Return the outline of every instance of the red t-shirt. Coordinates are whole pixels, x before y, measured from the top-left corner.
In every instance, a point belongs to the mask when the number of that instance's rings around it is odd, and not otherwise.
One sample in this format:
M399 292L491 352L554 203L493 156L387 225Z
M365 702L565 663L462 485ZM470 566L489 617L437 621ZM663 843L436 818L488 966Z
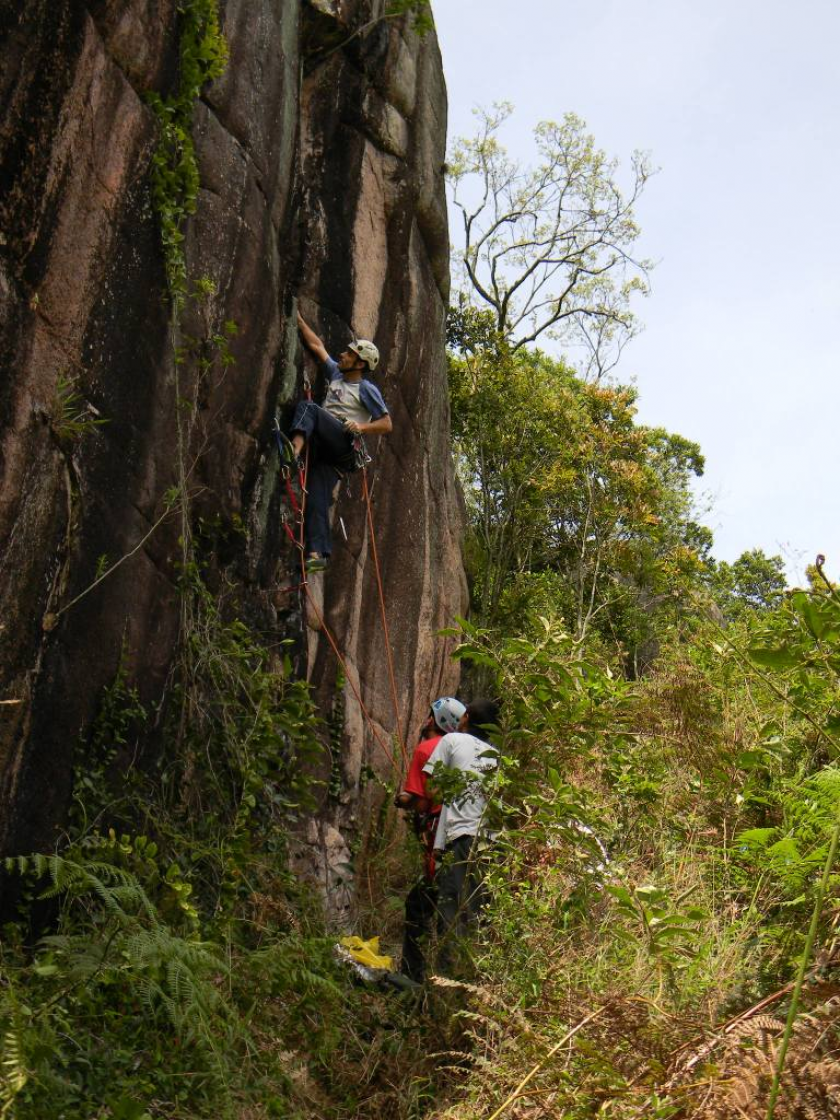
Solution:
M443 736L439 734L432 738L421 741L415 749L404 784L404 791L423 798L427 798L427 786L428 776L423 771L423 767L428 761L435 748ZM423 844L425 873L429 880L433 879L435 871L434 850L434 842L438 818L441 808L439 804L422 813L415 813L415 829Z
M443 736L440 734L422 741L415 748L404 785L404 791L423 798L427 798L427 786L428 776L423 771L423 767L428 761L435 748ZM433 813L439 813L441 806L433 806L429 811Z

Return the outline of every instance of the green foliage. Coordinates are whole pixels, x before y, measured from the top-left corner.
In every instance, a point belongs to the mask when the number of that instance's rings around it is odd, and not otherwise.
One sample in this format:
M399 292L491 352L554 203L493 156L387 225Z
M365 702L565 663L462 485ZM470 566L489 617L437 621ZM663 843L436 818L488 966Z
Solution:
M568 1048L561 1068L542 1067L531 1088L565 1116L590 1116L608 1099L612 1114L622 1118L678 1114L693 1091L726 1093L734 1072L716 1072L717 1054L677 1075L661 1055L681 1053L701 1023L724 1021L769 997L771 1006L797 971L786 1037L795 1039L798 1001L820 1008L836 1042L837 1017L829 1004L819 1004L821 983L836 991L836 872L832 865L840 824L840 778L836 734L840 596L816 573L811 590L744 606L726 630L699 618L669 636L647 678L630 684L609 668L591 641L577 642L549 619L523 619L524 633L502 639L469 625L462 628L459 654L487 671L491 688L505 700L501 783L494 803L495 823L507 825L488 881L492 898L486 923L472 950L485 1027L474 1032L488 1060L460 1090L467 1104L497 1102L592 1008L602 1008L604 1026L588 1026ZM788 1062L801 1068L781 1077L785 1093L808 1095L803 1059L792 1042ZM753 1092L765 1115L769 1077ZM501 1007L521 1008L522 1017L509 1023Z
M234 320L226 320L218 331L209 324L209 310L212 299L217 293L217 285L210 276L202 276L194 284L189 294L193 305L201 317L205 319L203 334L199 337L183 331L175 355L175 363L180 366L192 361L199 382L205 379L217 365L222 374L236 362L231 349L231 342L238 332L238 326Z
M414 29L418 34L423 35L434 29L434 22L431 9L430 0L391 0L386 10L385 18L398 18L402 16L409 16Z
M607 890L616 900L620 911L629 921L629 929L616 931L617 936L642 939L650 956L668 967L670 972L696 957L698 950L698 936L702 931L701 925L708 916L707 912L697 907L683 908L683 904L693 892L693 888L673 900L667 889L646 883L631 889L618 885L608 885Z
M194 107L202 89L207 83L221 76L227 65L227 44L220 30L218 15L218 0L182 0L179 5L180 23L179 80L177 92L165 97L153 92L147 93L147 102L157 118L160 136L152 162L152 198L160 224L169 296L177 312L182 308L188 289L183 227L187 217L195 212L200 182L191 127Z
M130 685L127 649L124 644L115 678L103 693L99 710L89 735L77 746L73 785L73 802L70 815L71 827L76 836L85 833L107 813L112 820L118 819L120 802L132 792L125 765L118 776L116 765L120 754L128 751L136 732L146 724L147 712L141 702L136 687Z
M348 35L343 33L346 25L334 19L322 20L320 24L309 27L304 37L303 51L305 56L311 57L318 62L322 62L357 39L390 21L402 20L418 34L422 36L435 29L430 0L391 0L385 7L371 18L360 24ZM322 0L310 0L311 5L317 12L334 17L334 10L324 7Z
M767 557L761 549L744 552L732 565L724 561L712 563L710 584L717 603L728 618L736 619L750 612L768 610L778 606L787 585L783 559L779 556Z
M252 1027L253 1012L273 967L289 974L272 981L285 1010L273 1025L290 1040L309 1031L314 1061L322 1044L310 1020L333 999L336 1009L322 1040L335 1045L337 1025L348 1012L343 978L330 960L330 943L287 869L287 830L292 819L310 809L313 797L312 763L321 751L317 716L306 683L296 679L286 650L269 652L220 594L211 595L195 560L180 575L185 637L167 697L152 717L131 682L129 661L124 652L115 679L103 695L97 718L77 757L69 847L57 854L25 856L6 861L6 872L22 876L36 905L57 907L56 927L30 951L12 938L0 960L0 1031L17 1117L27 1120L60 1113L70 1120L85 1120L107 1108L107 1116L235 1116L243 1094L261 1102L272 1098L284 1116L293 1087L278 1053L266 1054ZM165 745L144 762L139 746L155 736L156 725Z
M486 1064L467 1082L465 1112L540 1097L558 1115L581 1117L609 1110L617 1117L693 1115L693 1090L716 1083L715 1061L673 1062L703 1025L776 1001L797 971L785 1038L787 1045L806 976L836 970L833 862L840 833L840 596L818 565L809 573L810 588L786 595L782 560L753 549L731 564L714 561L711 532L698 523L691 487L705 466L698 446L682 437L636 424L636 392L604 381L605 354L633 331L628 287L594 284L563 226L566 202L584 182L595 199L614 171L574 118L539 132L540 165L532 171L512 163L498 139L510 107L484 115L482 134L455 150L450 171L464 220L463 291L448 323L453 436L469 517L467 553L474 621L457 632L470 684L503 700L500 764L488 817L502 831L489 877L489 918L471 945L478 1042ZM542 330L589 346L595 382L580 379L569 364L526 349ZM587 299L606 329L576 335L572 328ZM631 209L615 194L616 232L635 237ZM594 1007L604 1018L567 1045L566 1031ZM508 1097L500 1084L521 1085L525 1069L535 1084ZM544 203L567 185L563 212ZM556 1069L543 1060L561 1045L566 1055ZM752 1095L763 1102L770 1080L762 1075ZM727 1115L721 1086L714 1115ZM637 166L636 191L645 182L646 165ZM524 1012L514 1025L502 1008Z
M4 1119L11 1114L16 1099L25 1087L30 1077L24 1063L19 1028L13 1019L6 1028L0 1040L0 1118Z
M162 821L184 844L183 870L197 875L200 905L219 922L232 921L264 863L282 865L285 859L285 831L292 820L310 811L314 803L313 765L320 757L319 720L306 682L296 679L286 643L273 655L240 619L224 614L224 596L211 594L195 560L182 571L181 584L185 627L180 669L167 709L170 745L153 780L164 798ZM151 813L148 826L161 828L160 815L156 825Z
M703 459L696 444L669 433L636 425L634 390L582 382L566 365L539 353L512 352L496 332L488 315L463 308L449 317L450 387L457 466L466 496L470 530L467 556L472 585L473 612L483 625L516 630L541 611L561 614L579 641L592 629L632 659L637 649L661 627L653 616L675 617L678 610L674 592L694 581L702 570L709 544L693 520L691 479L703 473Z
M51 423L51 427L60 443L72 446L101 426L107 423L85 399L79 391L77 379L59 374L57 383Z
M22 950L6 946L0 964L5 983L0 1012L6 1034L15 1029L20 1063L29 1075L19 1089L15 1114L21 1118L54 1115L87 1117L114 1092L108 1080L119 1072L125 1097L139 1090L141 1100L167 1071L159 1067L160 1057L141 1042L176 1032L182 1058L192 1065L206 1089L223 1085L221 1046L231 1043L232 1010L222 996L218 981L227 969L220 948L201 941L194 934L167 923L138 875L111 862L103 845L92 859L84 849L71 849L67 856L35 856L6 860L6 869L49 879L39 897L61 902L61 932L41 938L30 961ZM109 1041L105 1050L100 1031Z

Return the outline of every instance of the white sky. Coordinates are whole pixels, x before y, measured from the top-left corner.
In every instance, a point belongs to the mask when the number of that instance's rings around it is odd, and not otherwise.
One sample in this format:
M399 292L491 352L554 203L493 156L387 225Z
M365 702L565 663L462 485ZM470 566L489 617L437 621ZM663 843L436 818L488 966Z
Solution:
M702 486L715 503L704 520L715 531L715 556L730 561L753 546L784 555L794 582L819 550L828 555L828 570L840 576L840 522L835 495L840 455L840 283L840 0L551 0L435 0L434 8L449 93L450 137L473 133L472 107L506 99L517 107L504 139L510 152L526 162L532 158L530 128L571 110L583 117L600 147L626 164L633 149L646 149L661 172L651 180L636 212L643 230L638 252L659 262L652 275L652 295L635 306L646 330L626 349L615 376L639 385L641 422L667 428L699 442L707 460Z

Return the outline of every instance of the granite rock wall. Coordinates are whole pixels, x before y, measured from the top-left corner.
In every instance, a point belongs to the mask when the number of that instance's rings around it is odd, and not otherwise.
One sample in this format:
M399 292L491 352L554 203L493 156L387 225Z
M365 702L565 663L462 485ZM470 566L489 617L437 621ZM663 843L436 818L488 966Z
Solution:
M179 15L174 0L32 0L25 6L0 0L0 700L0 759L0 853L52 846L67 814L74 764L83 766L86 737L102 694L124 656L143 700L153 704L164 691L178 643L178 518L167 512L166 495L176 483L179 437L188 462L193 525L214 527L214 575L227 603L269 644L289 636L326 712L335 705L336 659L320 623L323 618L347 660L347 670L387 742L400 724L410 742L431 696L455 688L456 674L437 630L465 608L465 587L460 551L462 515L449 452L443 338L448 279L448 240L442 174L447 104L437 44L392 20L351 39L351 32L380 14L378 1L220 0L220 16L231 54L225 75L202 93L193 122L201 179L197 212L187 225L186 252L190 279L207 278L204 297L188 306L180 332L173 332L149 173L158 130L144 95L151 89L165 94L178 80ZM372 443L369 481L397 685L395 713L360 476L343 485L337 506L336 553L328 574L312 579L310 604L293 590L299 558L282 527L285 499L269 432L275 411L287 420L305 372L317 383L317 372L300 350L295 324L298 306L334 353L355 333L374 338L382 351L381 388L392 411L395 433ZM365 766L387 775L392 768L346 687L340 796L325 801L308 830L312 870L329 882L371 806ZM194 364L175 365L174 354L187 337L207 338L230 320L238 326L230 345L236 364L224 369L215 358L199 384ZM179 424L178 397L198 402L187 425ZM121 559L101 584L94 579Z

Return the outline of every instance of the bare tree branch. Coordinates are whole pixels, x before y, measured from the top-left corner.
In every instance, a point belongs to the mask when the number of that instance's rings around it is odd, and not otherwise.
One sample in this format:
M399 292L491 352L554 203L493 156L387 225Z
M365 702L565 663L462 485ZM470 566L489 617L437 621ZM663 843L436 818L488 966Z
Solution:
M547 332L580 346L586 355L585 367L603 377L635 330L629 301L634 291L645 291L650 264L633 253L639 230L632 211L652 172L646 157L636 152L631 161L629 188L625 194L616 179L617 164L596 147L581 120L570 113L560 123L543 122L533 131L540 161L536 167L524 167L511 160L499 140L499 132L513 110L506 104L478 113L480 125L477 137L456 142L449 165L452 198L463 214L463 241L459 254L466 294L491 307L498 331L515 351Z

